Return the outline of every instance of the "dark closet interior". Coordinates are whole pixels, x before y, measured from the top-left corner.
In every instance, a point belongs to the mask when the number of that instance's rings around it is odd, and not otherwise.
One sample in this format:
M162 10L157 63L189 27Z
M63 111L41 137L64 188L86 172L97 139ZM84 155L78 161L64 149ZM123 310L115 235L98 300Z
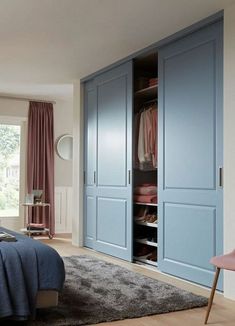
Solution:
M133 127L133 138L134 142L133 159L133 175L134 179L133 188L133 207L134 237L133 241L134 255L134 261L141 263L157 266L158 229L158 212L157 189L157 155L158 147L157 143L158 137L157 117L158 103L158 59L157 52L153 52L146 55L139 57L134 60L134 104Z

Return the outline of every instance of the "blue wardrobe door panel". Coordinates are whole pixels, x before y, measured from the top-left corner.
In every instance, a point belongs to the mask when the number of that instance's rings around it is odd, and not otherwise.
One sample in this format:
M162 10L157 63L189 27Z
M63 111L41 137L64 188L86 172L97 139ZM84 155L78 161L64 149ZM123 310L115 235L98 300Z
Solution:
M88 247L92 240L92 248L98 251L131 261L132 257L132 182L127 177L128 170L132 169L132 63L131 61L112 69L108 70L96 76L94 80L86 84L85 91L85 150L86 154L85 165L87 173L87 177L85 189L85 220L84 224L85 242Z
M216 254L216 224L215 207L199 206L180 204L164 203L164 258L175 262L179 264L185 264L208 270L214 270L213 266L209 262L210 258Z
M94 186L94 172L96 169L96 147L97 119L96 98L94 85L93 81L85 84L84 95L84 104L85 108L84 117L84 134L85 138L84 140L85 158L84 162L85 172L86 173L85 177L85 181L87 186Z
M165 131L164 137L165 141L165 156L164 154L165 167L164 184L166 188L215 189L215 116L216 112L215 107L215 60L214 62L215 50L214 41L210 41L194 48L174 54L164 60L164 88L165 92L163 102L165 113L164 127Z
M93 218L94 220L96 216L95 203L95 198L90 196L87 196L86 199L86 205L87 219L85 220L86 232L86 237L92 239L94 238L94 227Z
M211 286L213 279L213 268L209 263L211 256L223 254L223 189L219 185L219 168L223 163L223 100L222 96L223 82L223 40L222 42L223 32L222 22L215 23L167 45L159 50L159 95L158 108L159 112L158 191L159 204L158 209L159 221L158 234L159 238L158 263L160 270L204 285ZM217 288L222 289L222 279L220 278Z
M97 218L96 237L97 241L102 243L120 247L125 248L127 247L127 203L126 199L103 198L97 197Z
M99 186L126 186L126 181L127 141L126 134L127 136L127 126L126 122L127 118L127 78L126 75L120 76L102 84L98 84L97 92L98 104L98 179L97 181Z

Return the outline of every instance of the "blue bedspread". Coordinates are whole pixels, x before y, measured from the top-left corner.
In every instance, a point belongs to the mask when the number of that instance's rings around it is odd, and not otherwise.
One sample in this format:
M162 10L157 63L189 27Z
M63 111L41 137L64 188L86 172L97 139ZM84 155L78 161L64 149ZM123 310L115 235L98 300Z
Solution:
M52 248L36 240L31 239L23 235L1 228L0 230L12 234L17 238L17 242L0 242L0 318L7 317L12 317L20 319L26 319L30 316L33 316L35 312L36 296L38 290L55 290L59 291L62 289L65 277L65 273L63 261L57 252Z

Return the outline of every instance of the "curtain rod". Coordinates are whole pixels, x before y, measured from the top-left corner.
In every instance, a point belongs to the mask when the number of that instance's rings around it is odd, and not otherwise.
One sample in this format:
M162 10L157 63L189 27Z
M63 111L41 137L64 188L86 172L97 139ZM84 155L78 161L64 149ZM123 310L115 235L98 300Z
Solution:
M5 95L1 95L0 93L0 98L12 100L26 101L39 102L49 103L56 104L56 101L52 100L47 100L33 99L21 97L17 97Z

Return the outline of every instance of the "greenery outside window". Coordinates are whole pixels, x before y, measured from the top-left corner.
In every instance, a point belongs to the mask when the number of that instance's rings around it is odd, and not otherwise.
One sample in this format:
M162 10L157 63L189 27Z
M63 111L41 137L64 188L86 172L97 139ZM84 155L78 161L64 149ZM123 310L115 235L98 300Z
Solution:
M20 149L21 127L20 125L0 124L0 217L19 217L19 209L20 187Z

